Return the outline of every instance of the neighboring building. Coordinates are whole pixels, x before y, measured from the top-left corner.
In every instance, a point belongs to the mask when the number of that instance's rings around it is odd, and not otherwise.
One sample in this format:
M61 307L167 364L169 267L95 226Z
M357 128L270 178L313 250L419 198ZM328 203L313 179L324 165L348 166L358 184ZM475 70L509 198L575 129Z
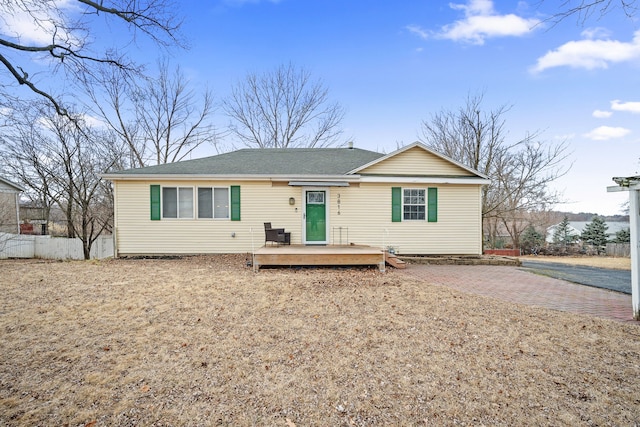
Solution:
M291 243L300 245L355 244L378 246L393 246L396 252L404 254L482 254L481 188L490 182L485 176L418 143L414 143L388 155L355 148L244 149L211 157L106 174L104 178L114 182L114 232L117 255L157 254L228 253L248 252L265 244L264 222L291 232Z
M30 202L20 204L20 217L22 221L21 228L21 234L45 235L48 234L48 229L46 209L38 204Z
M25 191L23 187L0 176L0 232L20 234L19 193Z

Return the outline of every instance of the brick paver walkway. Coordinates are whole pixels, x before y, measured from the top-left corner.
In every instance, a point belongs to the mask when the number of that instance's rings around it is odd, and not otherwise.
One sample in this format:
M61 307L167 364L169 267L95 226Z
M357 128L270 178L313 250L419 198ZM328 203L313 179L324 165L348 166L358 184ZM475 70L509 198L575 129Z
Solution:
M563 311L590 315L625 322L633 322L631 295L576 284L531 273L514 267L500 266L465 266L443 265L418 265L414 264L401 271L405 274L421 279L431 284L446 286L466 292L495 298L510 302L538 306Z

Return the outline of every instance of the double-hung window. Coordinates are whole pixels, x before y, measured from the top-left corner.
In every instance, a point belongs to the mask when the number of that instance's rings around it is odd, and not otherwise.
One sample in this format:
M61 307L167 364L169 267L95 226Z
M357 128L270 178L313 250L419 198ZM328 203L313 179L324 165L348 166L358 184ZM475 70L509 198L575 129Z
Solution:
M162 187L162 218L193 218L194 195L192 187Z
M198 218L230 219L230 193L228 187L198 187Z
M403 220L425 220L426 206L425 189L403 189Z
M392 214L391 218L392 222L413 221L417 221L438 222L438 187L420 188L410 188L392 187Z

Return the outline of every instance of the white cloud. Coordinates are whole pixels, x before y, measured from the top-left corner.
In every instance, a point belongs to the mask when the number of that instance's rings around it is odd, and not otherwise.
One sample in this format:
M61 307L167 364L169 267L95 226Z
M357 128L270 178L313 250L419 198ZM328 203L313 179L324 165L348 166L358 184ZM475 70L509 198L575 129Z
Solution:
M605 28L599 27L591 27L593 28L588 28L582 31L581 35L586 39L609 39L611 35L611 31Z
M428 37L428 32L420 27L421 26L413 25L409 25L405 27L408 31L420 37L420 38L427 39Z
M463 10L467 16L472 15L488 15L493 13L493 4L492 0L469 0L469 3L465 5L463 4L456 4L450 3L450 7L455 10Z
M57 42L63 40L74 45L79 44L77 40L68 32L63 29L60 24L65 24L67 20L66 13L77 9L76 4L68 0L59 0L52 2L32 3L36 5L27 12L22 10L22 6L18 7L12 2L0 2L0 32L8 37L17 40L20 44L31 45L40 45L52 43L54 36Z
M595 110L594 112L593 110L592 116L596 118L607 118L611 117L613 113L611 111Z
M601 126L583 135L587 138L598 141L603 141L613 139L621 138L627 135L631 132L629 129L618 127Z
M635 32L632 41L628 42L622 42L615 40L589 38L600 34L597 32L586 31L581 34L587 38L581 40L568 42L556 49L548 52L537 60L537 64L530 70L534 73L538 73L550 68L564 66L568 66L574 68L594 69L598 68L607 69L610 63L618 63L640 58L640 30Z
M84 122L84 124L92 128L102 129L106 129L107 127L106 123L97 117L82 113L78 118Z
M611 103L611 109L617 111L622 111L634 113L639 114L640 112L640 102L622 102L618 100L612 100Z
M492 0L469 0L468 4L450 4L450 7L456 10L461 10L465 13L465 18L448 25L443 26L440 32L436 34L437 37L456 41L460 41L480 45L484 44L485 40L489 38L498 37L523 36L532 32L534 27L541 22L536 19L528 19L512 14L501 15L495 12Z
M575 133L571 133L567 134L559 134L554 136L553 138L555 141L559 141L562 142L572 140L576 137Z

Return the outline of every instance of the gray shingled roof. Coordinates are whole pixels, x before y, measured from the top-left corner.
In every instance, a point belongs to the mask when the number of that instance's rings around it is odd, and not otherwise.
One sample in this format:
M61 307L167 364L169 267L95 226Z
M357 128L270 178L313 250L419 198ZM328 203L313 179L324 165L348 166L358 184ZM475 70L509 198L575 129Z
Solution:
M244 149L209 157L135 169L114 172L109 175L167 175L171 174L182 175L330 175L341 175L384 156L380 153L354 148L291 148L287 149Z

